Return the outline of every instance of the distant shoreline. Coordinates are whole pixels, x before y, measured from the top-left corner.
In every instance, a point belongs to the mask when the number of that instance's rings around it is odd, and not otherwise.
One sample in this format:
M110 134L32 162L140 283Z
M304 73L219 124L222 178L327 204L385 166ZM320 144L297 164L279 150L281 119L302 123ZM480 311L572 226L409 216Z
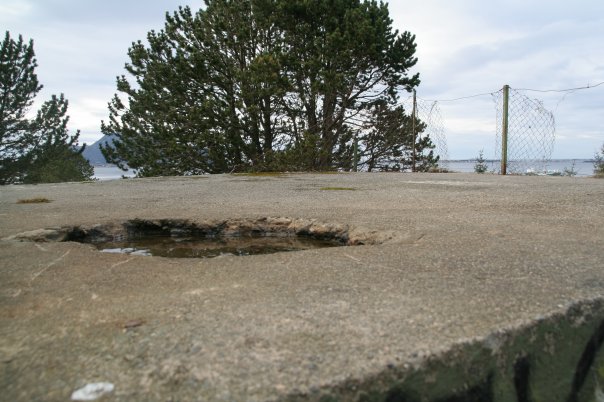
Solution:
M539 166L533 166L531 170L535 174L551 174L562 173L567 169L574 169L577 177L587 177L593 175L593 165L595 163L591 160L569 159L555 159ZM111 164L104 164L102 165L93 165L95 173L94 177L99 180L111 180L120 179L123 177L135 177L134 170L123 171L116 166ZM452 172L465 173L474 173L474 166L476 163L476 159L464 159L460 160L444 160L439 163L440 166ZM484 160L488 167L488 172L499 171L500 164L501 160Z
M547 162L551 162L555 163L562 162L574 162L572 161L583 163L593 163L596 161L592 158L590 159L588 158L569 158L565 159L552 159ZM472 158L468 159L456 159L442 160L441 162L445 163L450 162L476 162L476 158ZM502 161L498 159L485 159L485 162L490 163L499 163Z
M592 163L591 164L595 163L595 159L575 158L569 158L565 159L552 159L547 161L552 163L567 162ZM476 158L471 158L469 159L454 159L442 160L439 162L444 163L456 162L463 163L476 162ZM91 163L94 168L99 167L113 167L117 168L117 165L107 163L103 164L99 164ZM494 159L485 159L484 161L487 163L500 163L502 160Z

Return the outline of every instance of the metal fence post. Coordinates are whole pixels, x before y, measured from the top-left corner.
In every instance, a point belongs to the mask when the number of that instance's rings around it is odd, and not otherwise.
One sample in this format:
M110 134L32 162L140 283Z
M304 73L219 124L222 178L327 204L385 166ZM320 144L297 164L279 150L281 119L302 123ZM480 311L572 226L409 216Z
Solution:
M509 85L504 85L503 89L503 93L502 130L502 141L501 164L501 174L506 176L507 172L508 135L509 121Z

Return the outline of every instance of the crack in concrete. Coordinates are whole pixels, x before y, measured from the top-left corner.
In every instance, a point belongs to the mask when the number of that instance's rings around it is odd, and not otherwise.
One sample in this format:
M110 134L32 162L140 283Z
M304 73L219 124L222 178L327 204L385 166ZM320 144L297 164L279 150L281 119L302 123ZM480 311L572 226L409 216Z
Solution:
M134 256L123 261L121 261L112 265L111 265L110 269L113 269L120 266L125 264L133 260L134 258Z
M29 286L31 287L32 284L34 280L35 280L46 271L53 266L62 260L68 255L70 254L71 250L68 250L62 255L45 266L44 268L37 272L33 274L31 278L30 277Z

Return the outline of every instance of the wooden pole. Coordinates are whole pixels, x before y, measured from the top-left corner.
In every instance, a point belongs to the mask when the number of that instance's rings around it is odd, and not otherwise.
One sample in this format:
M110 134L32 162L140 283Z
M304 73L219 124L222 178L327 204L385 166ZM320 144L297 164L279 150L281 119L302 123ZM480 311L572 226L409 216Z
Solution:
M412 146L412 172L416 172L416 91L414 88L413 93L413 98L412 121L412 135L413 139Z
M358 140L356 132L354 135L353 154L353 171L356 172L358 171Z
M503 100L502 123L502 142L501 165L501 175L507 175L508 143L509 115L509 85L504 85L503 90Z

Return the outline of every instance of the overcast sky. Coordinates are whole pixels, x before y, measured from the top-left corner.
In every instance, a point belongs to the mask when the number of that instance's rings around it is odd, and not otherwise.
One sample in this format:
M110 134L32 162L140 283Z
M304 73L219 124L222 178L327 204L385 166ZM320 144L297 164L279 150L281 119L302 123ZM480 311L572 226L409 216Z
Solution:
M604 81L604 1L600 0L490 0L414 0L389 0L389 6L395 28L416 34L419 61L413 72L419 72L422 82L417 92L421 100L446 100L497 91L507 84L514 88L549 90L592 86ZM38 77L44 88L39 97L40 102L55 94L64 93L69 101L70 129L81 129L81 142L91 143L100 138L100 121L108 116L107 103L115 92L115 77L124 73L123 65L127 62L127 50L133 41L145 38L148 31L163 28L166 10L171 12L184 4L198 10L203 1L181 0L1 0L0 5L0 31L9 30L14 38L21 33L26 39L33 38L39 66L37 70ZM528 97L543 99L545 107L553 111L556 119L556 141L553 158L590 158L604 142L604 85L595 88L568 93L527 92ZM438 102L444 121L450 158L475 158L483 148L487 157L493 157L495 148L495 107L490 94L452 102Z

